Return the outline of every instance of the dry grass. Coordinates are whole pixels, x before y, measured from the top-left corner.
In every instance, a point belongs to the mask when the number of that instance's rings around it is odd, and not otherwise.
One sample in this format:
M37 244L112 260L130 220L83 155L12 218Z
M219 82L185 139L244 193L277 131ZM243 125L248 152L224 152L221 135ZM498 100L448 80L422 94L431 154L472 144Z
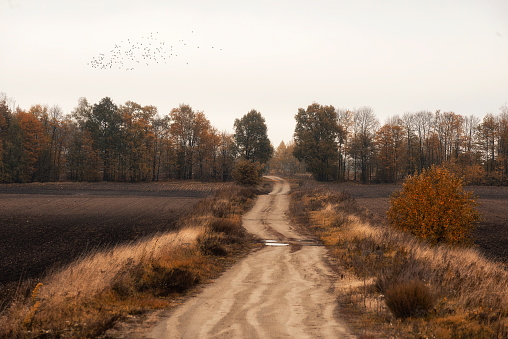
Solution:
M435 303L435 297L427 285L420 281L414 280L398 283L388 286L384 294L385 302L390 311L398 318L417 317L427 315L433 307Z
M254 189L246 190L237 186L218 191L214 197L203 200L195 209L193 213L180 221L182 228L177 232L162 234L108 250L98 250L85 256L63 269L51 273L30 293L20 291L12 303L0 313L0 337L12 338L51 337L95 337L128 315L137 314L158 308L169 307L174 303L175 297L183 293L200 281L205 281L216 276L234 260L235 255L246 251L247 234L241 231L240 216L250 204L258 191ZM210 239L223 252L211 251Z
M130 265L135 266L148 260L161 260L165 259L171 261L171 253L186 247L194 247L198 236L204 232L203 228L187 228L175 233L165 234L131 244L116 247L106 252L97 251L96 253L91 253L84 258L70 265L62 271L53 273L47 278L48 282L41 292L41 298L49 299L57 304L68 298L74 298L80 295L93 295L110 286L112 282L125 267Z
M508 274L503 265L486 259L476 249L445 246L431 246L407 234L393 229L385 225L374 226L370 221L368 213L360 208L345 195L335 195L323 190L310 190L303 192L299 192L293 195L291 210L295 219L316 233L330 249L330 253L337 259L343 274L354 274L362 283L342 298L345 308L351 306L361 309L361 319L368 318L382 328L382 332L391 332L393 336L406 337L454 337L505 338L508 334ZM413 317L406 320L396 320L384 304L382 308L375 303L369 309L367 300L379 300L387 290L399 284L408 282L414 280L419 280L429 287L431 292L438 298L434 310L421 319Z

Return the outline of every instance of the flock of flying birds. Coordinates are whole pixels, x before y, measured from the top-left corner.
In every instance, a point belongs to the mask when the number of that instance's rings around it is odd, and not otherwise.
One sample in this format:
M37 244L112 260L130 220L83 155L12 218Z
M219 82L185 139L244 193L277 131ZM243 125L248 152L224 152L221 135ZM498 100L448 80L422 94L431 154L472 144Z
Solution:
M128 39L117 44L107 53L101 53L94 57L86 64L95 69L117 69L129 71L133 70L138 66L149 66L155 64L162 64L167 63L173 58L178 57L183 48L193 48L200 49L200 45L194 45L182 39L177 43L170 45L158 38L158 32L151 32L149 35L135 40ZM217 48L211 45L211 49L222 51L222 48ZM201 50L208 48L202 46Z

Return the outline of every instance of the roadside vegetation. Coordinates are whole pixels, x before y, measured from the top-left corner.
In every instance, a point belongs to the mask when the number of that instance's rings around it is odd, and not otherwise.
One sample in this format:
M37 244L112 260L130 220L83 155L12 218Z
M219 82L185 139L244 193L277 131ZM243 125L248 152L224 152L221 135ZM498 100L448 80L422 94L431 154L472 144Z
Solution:
M385 224L374 224L372 216L345 193L333 193L321 187L316 188L308 183L292 194L290 212L294 222L317 236L329 249L332 264L342 278L337 282L345 292L339 296L340 311L358 334L368 338L375 335L404 338L506 338L508 333L508 273L503 264L488 260L473 248L451 245L444 241L435 244Z
M256 195L262 191L258 188L233 186L219 191L212 197L202 200L190 215L181 218L179 231L156 235L130 244L118 246L108 250L96 250L64 268L49 274L36 285L19 286L14 299L7 305L2 305L0 313L0 338L66 337L94 337L103 333L115 323L133 315L137 315L156 309L171 307L196 284L207 281L215 277L238 258L248 252L251 245L250 238L241 225L241 215L251 204Z

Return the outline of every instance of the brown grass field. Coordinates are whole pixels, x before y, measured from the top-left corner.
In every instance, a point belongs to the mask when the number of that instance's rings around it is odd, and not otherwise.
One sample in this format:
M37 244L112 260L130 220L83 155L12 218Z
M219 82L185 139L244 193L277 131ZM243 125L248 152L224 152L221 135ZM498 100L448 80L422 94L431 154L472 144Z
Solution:
M508 187L484 186L467 186L463 188L467 191L471 191L478 197L477 202L479 202L478 210L481 214L481 221L474 233L474 240L475 244L482 252L486 257L503 262L508 265ZM386 212L390 206L389 199L390 195L394 192L402 189L402 184L392 184L364 185L348 183L325 184L310 182L307 185L323 185L332 191L339 192L345 191L363 207L370 211L378 220L386 222Z
M182 214L190 212L192 208L200 199L229 184L188 182L146 183L133 184L127 183L44 183L0 185L0 285L39 277L48 270L60 267L71 262L94 249L110 247L129 242L158 233L175 229L177 220Z
M341 307L339 311L360 338L508 338L508 272L506 262L506 223L505 214L507 203L505 187L466 187L479 195L480 210L485 216L476 233L477 249L443 244L433 246L407 233L384 226L385 212L389 205L389 194L402 186L384 185L323 184L305 182L293 194L290 206L290 214L295 224L315 234L329 249L330 262L341 276L339 283L343 288L337 299Z

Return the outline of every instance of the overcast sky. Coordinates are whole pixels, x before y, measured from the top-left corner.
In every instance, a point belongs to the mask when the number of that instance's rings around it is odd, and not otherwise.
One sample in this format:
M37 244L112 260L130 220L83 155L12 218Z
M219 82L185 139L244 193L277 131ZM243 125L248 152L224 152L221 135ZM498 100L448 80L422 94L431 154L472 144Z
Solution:
M68 114L76 107L79 97L86 97L92 105L108 95L118 106L129 100L144 105L155 105L162 116L183 102L203 112L218 129L232 132L234 120L256 108L265 117L270 138L275 146L292 138L297 110L315 102L340 108L371 106L381 123L391 116L422 110L452 111L462 115L498 113L500 107L508 102L508 0L352 1L203 0L143 1L115 0L0 0L0 90L25 110L34 104L58 105Z

